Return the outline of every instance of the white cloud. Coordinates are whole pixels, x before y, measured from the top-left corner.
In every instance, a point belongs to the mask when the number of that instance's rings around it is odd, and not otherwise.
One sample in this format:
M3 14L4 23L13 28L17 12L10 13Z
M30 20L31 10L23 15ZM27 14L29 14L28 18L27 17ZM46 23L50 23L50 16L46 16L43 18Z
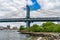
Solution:
M32 5L33 5L32 1L30 0L25 1L28 3L25 4Z
M26 16L26 13L24 14L24 10L22 9L23 7L26 6L26 1L24 0L23 2L22 0L20 1L20 0L9 0L9 1L7 0L0 1L1 4L0 5L1 8L0 9L1 9L1 11L2 11L1 13L1 15L4 15L1 17L6 18L7 17L9 18L9 17L23 17L24 16L25 17ZM53 12L54 10L58 10L59 11L60 10L59 8L60 8L60 1L57 1L57 0L37 0L37 2L42 6L42 9L46 10L46 11L40 10L40 12L37 12L38 10L37 11L31 12L31 17L35 17L35 16L38 17L39 16L39 17L42 17L42 16L50 16L51 13L48 13L48 11L47 10L52 10ZM31 2L31 0L28 1L28 3L29 5L33 5L33 3ZM55 13L52 13L52 14L54 14L54 15L51 16L58 16L58 15L55 15ZM31 3L29 4L29 2ZM56 5L56 4L58 4ZM44 12L46 12L44 13ZM59 7L59 8L58 8ZM58 10L59 9L59 10ZM3 11L2 11L3 10ZM22 10L22 11L21 10ZM42 11L42 12L41 12ZM3 12L3 13L2 12ZM47 13L47 14L46 13ZM37 16L36 15L37 15ZM4 17L5 16L5 17Z
M56 6L60 6L60 1L58 0L37 0L37 1L42 7L42 9L49 10L53 10L51 9L56 8ZM54 9L54 11L55 11L55 10Z

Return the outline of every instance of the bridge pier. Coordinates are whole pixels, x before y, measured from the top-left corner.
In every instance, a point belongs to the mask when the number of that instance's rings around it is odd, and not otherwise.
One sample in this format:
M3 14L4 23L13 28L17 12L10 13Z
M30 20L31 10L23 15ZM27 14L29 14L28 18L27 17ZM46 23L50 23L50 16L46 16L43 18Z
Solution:
M30 21L26 21L26 27L30 27L30 23L32 23Z

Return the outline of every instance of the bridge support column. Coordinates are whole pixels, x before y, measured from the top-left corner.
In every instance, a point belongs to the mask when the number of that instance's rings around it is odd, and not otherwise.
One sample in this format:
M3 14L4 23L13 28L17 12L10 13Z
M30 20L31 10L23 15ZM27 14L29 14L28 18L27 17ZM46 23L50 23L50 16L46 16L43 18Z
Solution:
M29 19L30 17L30 9L28 5L26 5L27 11L27 13L26 18ZM26 27L30 27L30 21L27 20L26 23Z
M30 21L26 21L26 27L30 27Z

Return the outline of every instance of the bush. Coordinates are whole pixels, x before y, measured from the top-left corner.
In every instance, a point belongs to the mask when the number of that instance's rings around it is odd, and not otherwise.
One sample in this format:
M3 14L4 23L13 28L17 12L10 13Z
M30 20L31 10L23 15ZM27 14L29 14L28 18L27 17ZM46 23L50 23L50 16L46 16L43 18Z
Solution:
M30 28L32 32L39 32L40 30L39 25L35 24Z
M24 30L26 28L24 26L20 26L20 30Z
M35 24L29 28L27 28L28 31L33 32L40 32L41 29L39 25Z
M43 27L48 27L56 24L52 23L53 22L45 22L47 23L43 23L42 26Z
M53 30L53 32L60 32L60 24L56 24L56 25Z
M53 30L54 26L49 26L47 27L42 27L44 28L44 32L53 32Z
M45 30L42 31L47 32L53 32L53 28L55 27L55 24L51 22L47 22L42 24L42 28Z

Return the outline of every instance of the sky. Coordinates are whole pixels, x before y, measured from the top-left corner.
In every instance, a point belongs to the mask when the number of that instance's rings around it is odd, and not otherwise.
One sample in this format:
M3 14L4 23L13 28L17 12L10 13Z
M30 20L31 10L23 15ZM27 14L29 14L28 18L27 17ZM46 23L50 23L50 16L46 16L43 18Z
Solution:
M30 16L31 18L35 17L33 18L42 17L60 17L60 0L0 0L0 19L5 18L25 18L26 16L26 10L23 9L26 8L26 5L29 5L31 11L30 12ZM13 23L7 22L9 23L0 23L1 26L11 25L12 26L18 26L19 28L20 25L24 25L25 27L26 23L22 22L11 22ZM31 23L31 25L34 24L39 24L39 25L43 23L41 22L35 22Z

